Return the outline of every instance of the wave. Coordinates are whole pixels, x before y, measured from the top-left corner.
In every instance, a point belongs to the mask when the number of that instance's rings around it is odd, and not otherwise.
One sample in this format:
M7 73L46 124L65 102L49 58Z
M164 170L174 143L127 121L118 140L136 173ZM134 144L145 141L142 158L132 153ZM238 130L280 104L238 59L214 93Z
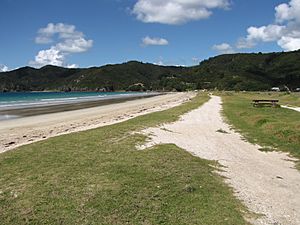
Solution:
M49 98L50 96L42 98L37 98L25 100L24 99L20 100L15 100L7 101L8 100L1 101L0 99L0 110L13 109L26 108L37 107L53 105L68 104L82 102L88 101L92 101L108 99L123 98L123 97L138 96L146 95L149 93L114 93L112 94L101 94L85 96L69 96L67 97L61 96Z

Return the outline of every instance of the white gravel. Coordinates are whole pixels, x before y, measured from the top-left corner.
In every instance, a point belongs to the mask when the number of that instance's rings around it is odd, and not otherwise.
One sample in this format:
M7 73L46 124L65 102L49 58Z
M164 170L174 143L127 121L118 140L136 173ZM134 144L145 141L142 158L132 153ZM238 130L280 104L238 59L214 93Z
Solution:
M166 124L159 128L150 128L143 132L151 137L151 141L140 147L145 148L158 144L167 143L173 143L199 157L210 160L217 160L220 164L224 166L224 171L220 173L230 179L225 180L234 190L236 195L251 211L263 215L257 218L252 218L250 222L254 224L279 224L300 225L300 172L294 168L295 164L295 159L290 158L287 154L278 152L263 152L258 150L260 146L251 144L243 140L241 135L231 130L229 126L224 121L221 115L222 106L221 98L213 95L210 100L201 107L182 116L180 120L171 124ZM227 131L227 133L217 132L217 130Z
M300 107L294 107L282 105L281 107L289 109L300 112Z

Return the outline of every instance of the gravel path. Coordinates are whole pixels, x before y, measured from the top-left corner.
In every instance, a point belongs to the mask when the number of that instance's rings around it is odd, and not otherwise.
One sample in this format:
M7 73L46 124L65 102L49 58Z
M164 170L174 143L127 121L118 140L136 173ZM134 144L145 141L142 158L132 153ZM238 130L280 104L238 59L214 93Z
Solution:
M281 107L293 110L300 112L300 107L296 107L284 106L285 105L281 106Z
M222 105L221 97L212 96L211 100L201 107L182 116L179 121L171 124L167 124L159 128L151 128L143 131L151 137L151 141L140 147L144 148L163 143L173 143L199 157L211 160L217 160L220 164L224 166L224 171L220 174L230 178L225 180L234 190L236 195L251 211L263 215L258 218L253 218L250 222L254 224L279 224L300 225L300 172L294 168L295 164L291 158L284 153L274 152L263 152L258 150L261 146L253 145L243 140L239 134L231 130L229 126L223 120L221 115Z

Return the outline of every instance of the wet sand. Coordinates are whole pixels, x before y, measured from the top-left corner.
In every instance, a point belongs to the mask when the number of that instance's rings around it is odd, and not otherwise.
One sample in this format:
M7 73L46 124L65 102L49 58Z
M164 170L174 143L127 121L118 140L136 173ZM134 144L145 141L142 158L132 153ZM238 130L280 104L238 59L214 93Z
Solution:
M23 117L15 119L0 121L0 153L3 152L14 149L17 147L56 136L91 129L124 121L142 115L153 112L164 110L178 105L190 100L195 94L193 91L188 93L170 93L147 98L135 99L127 99L123 102L103 105L95 107L63 112L58 112L32 116Z
M64 112L82 109L95 107L107 105L112 104L121 103L130 100L134 100L152 97L160 95L162 95L162 93L150 93L146 95L128 96L124 96L116 98L103 99L86 101L59 104L46 106L38 106L22 108L8 109L4 110L0 110L0 116L3 116L4 118L13 119L17 117L23 117L40 115L52 113Z

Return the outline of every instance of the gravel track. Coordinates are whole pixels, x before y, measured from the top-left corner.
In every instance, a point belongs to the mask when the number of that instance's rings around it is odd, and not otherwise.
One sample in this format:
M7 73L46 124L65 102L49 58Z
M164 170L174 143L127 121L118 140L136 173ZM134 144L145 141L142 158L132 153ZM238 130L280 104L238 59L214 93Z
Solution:
M295 169L295 159L290 158L286 153L276 152L265 152L259 151L260 146L251 144L247 142L236 132L230 129L230 126L224 122L221 112L222 108L222 102L220 97L213 96L210 100L201 107L182 116L180 120L171 124L166 124L161 127L148 129L142 132L151 137L151 140L143 146L138 146L142 149L150 147L157 144L168 143L172 143L188 151L194 155L209 160L216 160L224 167L220 174L228 178L224 180L234 189L236 195L248 208L252 212L262 215L257 218L251 218L250 222L254 224L279 224L300 225L300 172Z

